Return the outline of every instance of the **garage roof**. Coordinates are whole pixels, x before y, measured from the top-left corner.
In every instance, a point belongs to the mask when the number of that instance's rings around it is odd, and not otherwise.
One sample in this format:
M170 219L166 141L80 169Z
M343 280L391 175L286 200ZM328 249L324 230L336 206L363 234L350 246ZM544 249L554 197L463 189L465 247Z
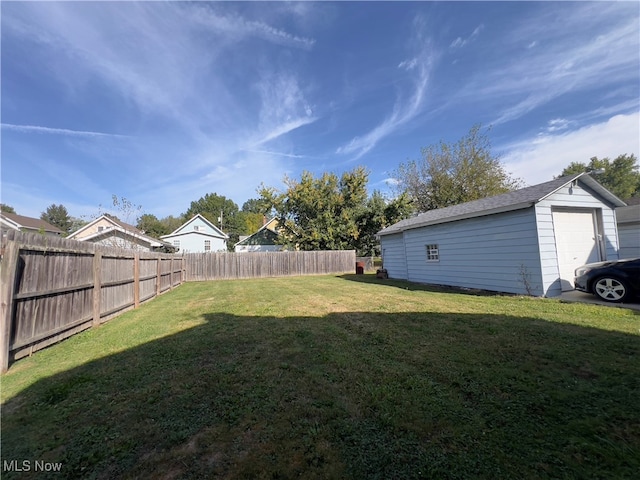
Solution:
M557 191L574 181L578 181L600 196L613 207L625 206L626 204L593 179L587 172L562 177L543 183L503 194L452 206L429 211L408 219L403 220L378 232L380 236L393 234L419 227L450 222L464 219L516 210L529 207L543 200Z

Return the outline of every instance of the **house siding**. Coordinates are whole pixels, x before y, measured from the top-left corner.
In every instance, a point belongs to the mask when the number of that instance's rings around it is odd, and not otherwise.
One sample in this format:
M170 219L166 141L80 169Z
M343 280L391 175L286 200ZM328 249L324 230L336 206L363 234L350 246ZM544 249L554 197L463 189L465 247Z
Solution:
M539 246L537 240L534 208L520 210L413 229L404 232L404 240L406 251L406 259L407 279L415 282L456 286L522 294L542 295L541 272L538 254ZM439 248L439 261L433 262L427 261L425 248L426 244L437 244ZM528 285L523 281L526 275Z
M618 224L618 232L620 247L619 252L619 256L621 259L626 258L635 258L640 257L640 223L632 224L634 223Z
M407 274L407 265L404 240L402 232L398 234L388 235L381 237L381 247L383 264L383 268L385 268L390 278L401 279L408 279Z
M545 296L555 296L560 295L562 291L558 266L558 260L552 214L553 209L566 208L581 211L588 209L599 212L602 224L600 226L604 244L603 252L605 257L601 260L613 260L618 259L618 240L614 209L601 201L588 189L579 184L563 187L548 197L536 204L536 219L540 249L540 260L542 271L542 283Z
M213 237L200 232L190 232L186 233L163 237L163 240L175 245L173 241L177 240L180 242L179 253L201 253L205 252L205 240L209 240L211 243L211 252L227 251L226 241L222 239Z
M100 218L94 223L90 225L78 232L71 235L70 234L70 238L77 240L82 240L87 237L95 234L100 231L100 227L104 231L109 230L114 228L114 224L105 218Z
M99 241L91 242L103 246L110 247L119 248L131 250L135 250L143 252L149 252L154 251L147 245L143 245L134 242L130 240L124 239L119 236L109 236L109 237L100 239Z
M272 219L256 232L249 236L245 237L237 243L234 247L235 252L266 252L281 251L285 248L281 245L277 244L278 234L276 230L278 224L276 219Z
M640 204L632 204L624 207L620 207L616 209L616 217L618 229L619 249L619 254L620 258L636 258L640 257Z

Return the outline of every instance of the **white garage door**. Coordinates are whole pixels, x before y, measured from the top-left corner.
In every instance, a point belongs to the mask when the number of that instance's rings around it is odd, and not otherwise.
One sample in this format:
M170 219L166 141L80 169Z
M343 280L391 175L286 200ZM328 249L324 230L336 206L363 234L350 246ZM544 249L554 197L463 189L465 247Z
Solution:
M559 272L563 291L574 289L573 281L575 269L581 265L600 261L600 257L598 245L596 224L594 211L553 211L553 221L558 262Z

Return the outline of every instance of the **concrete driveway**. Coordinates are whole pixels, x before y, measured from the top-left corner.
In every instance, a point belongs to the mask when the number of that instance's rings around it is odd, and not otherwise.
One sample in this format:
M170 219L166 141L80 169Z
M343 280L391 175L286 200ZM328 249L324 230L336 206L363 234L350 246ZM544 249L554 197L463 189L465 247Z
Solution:
M619 303L607 302L600 300L594 295L574 290L574 291L563 292L559 298L563 301L569 302L588 303L602 305L612 307L626 308L638 311L640 311L640 303Z

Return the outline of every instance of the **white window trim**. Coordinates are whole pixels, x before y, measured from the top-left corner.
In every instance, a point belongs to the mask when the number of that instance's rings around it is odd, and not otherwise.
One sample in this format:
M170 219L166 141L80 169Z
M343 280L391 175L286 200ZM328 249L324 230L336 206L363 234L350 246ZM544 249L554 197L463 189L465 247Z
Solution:
M427 244L425 245L426 253L426 261L429 263L435 263L440 261L439 250L439 245L437 244Z

